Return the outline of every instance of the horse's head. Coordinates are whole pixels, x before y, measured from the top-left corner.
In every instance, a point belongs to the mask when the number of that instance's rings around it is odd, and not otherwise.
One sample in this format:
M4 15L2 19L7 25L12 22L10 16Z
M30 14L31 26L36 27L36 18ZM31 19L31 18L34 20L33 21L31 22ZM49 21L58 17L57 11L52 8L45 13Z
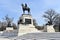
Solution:
M22 8L24 5L25 4L21 4Z
M27 7L27 4L25 2L25 7Z

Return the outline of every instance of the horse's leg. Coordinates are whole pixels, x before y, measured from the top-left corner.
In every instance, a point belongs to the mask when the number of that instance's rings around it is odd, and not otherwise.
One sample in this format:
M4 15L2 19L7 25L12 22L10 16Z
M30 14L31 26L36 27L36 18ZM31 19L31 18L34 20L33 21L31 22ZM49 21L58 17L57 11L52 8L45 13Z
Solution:
M28 9L28 13L30 13L30 9Z
M23 8L23 14L25 14L25 10Z

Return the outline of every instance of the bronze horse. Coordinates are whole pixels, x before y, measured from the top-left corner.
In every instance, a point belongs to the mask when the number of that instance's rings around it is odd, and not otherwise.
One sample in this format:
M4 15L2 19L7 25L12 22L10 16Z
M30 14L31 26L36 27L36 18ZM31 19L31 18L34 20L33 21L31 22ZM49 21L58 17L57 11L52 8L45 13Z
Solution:
M30 13L30 8L26 6L28 5L26 3L24 4L26 5L22 4L23 13L25 13L25 11L29 11L27 12Z

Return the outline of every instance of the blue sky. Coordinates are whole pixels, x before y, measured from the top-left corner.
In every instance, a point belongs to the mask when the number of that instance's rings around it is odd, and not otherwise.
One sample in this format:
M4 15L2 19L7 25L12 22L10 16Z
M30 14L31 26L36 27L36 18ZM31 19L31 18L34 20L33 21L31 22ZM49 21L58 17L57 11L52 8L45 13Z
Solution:
M21 4L23 3L27 3L31 10L31 13L34 19L36 19L37 23L40 25L42 25L46 23L43 17L42 17L45 11L51 8L52 9L53 9L57 12L59 12L60 10L60 0L0 0L0 18L1 22L3 17L4 19L4 16L8 14L10 18L11 17L14 17L14 22L17 23L17 22L19 19L19 18L23 12L22 11Z

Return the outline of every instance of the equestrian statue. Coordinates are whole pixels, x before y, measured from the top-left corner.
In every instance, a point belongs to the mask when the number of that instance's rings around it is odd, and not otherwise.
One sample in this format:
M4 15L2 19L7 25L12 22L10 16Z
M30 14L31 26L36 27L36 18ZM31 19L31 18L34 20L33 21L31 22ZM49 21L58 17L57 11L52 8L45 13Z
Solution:
M22 4L23 13L25 13L25 11L29 11L27 12L30 13L30 8L28 7L26 3L24 4Z

